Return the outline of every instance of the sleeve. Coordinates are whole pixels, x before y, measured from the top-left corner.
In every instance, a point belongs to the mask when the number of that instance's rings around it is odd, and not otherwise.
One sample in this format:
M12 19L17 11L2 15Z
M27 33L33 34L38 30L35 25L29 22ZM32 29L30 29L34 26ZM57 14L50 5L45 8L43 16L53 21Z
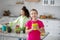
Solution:
M29 23L30 22L26 22L25 26L28 27Z
M28 18L25 18L24 24L26 24L27 21L28 23Z
M9 24L11 27L19 21L19 16L17 19L11 22L9 22Z
M26 22L25 27L27 27L29 30L30 26L29 22L30 21Z
M44 28L44 25L42 21L39 21L39 28Z

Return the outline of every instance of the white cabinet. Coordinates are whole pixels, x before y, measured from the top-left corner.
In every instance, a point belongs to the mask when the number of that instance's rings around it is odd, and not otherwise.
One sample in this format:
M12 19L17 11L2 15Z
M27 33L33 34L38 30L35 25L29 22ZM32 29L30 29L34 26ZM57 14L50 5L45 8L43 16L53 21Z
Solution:
M4 37L4 40L18 40L18 38L8 37Z
M46 6L60 6L60 0L43 0L43 5Z
M55 0L55 4L56 6L60 6L60 0Z
M0 40L18 40L18 38L11 37L7 36L5 36L2 34L0 34Z
M6 37L4 37L0 39L1 40L18 40L18 38Z
M42 40L60 40L60 36L48 36L44 39Z
M56 20L50 19L52 20L46 19L41 19L43 22L45 26L45 31L48 32L49 32L49 35L43 40L60 40L60 20Z
M50 33L50 35L56 36L60 36L60 21L58 20L42 20L45 26L45 31Z
M0 40L3 40L3 36L0 35Z

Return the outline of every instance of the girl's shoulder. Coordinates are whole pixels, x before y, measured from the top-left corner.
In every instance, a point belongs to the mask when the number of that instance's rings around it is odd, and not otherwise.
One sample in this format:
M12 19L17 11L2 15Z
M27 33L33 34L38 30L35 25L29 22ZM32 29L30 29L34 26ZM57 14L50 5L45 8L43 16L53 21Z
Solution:
M20 16L16 18L18 18L18 19L22 17Z
M41 22L43 21L39 19L36 21Z
M42 22L42 20L38 19L37 18L37 22ZM31 19L26 22L33 22Z
M31 24L31 20L28 20L26 23L26 25L30 25Z

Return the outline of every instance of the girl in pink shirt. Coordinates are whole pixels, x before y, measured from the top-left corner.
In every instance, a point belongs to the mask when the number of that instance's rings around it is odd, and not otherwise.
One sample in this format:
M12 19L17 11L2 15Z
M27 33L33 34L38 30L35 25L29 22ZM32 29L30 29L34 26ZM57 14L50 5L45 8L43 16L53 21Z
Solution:
M41 40L41 36L40 38L41 32L43 33L45 33L44 26L43 22L37 19L38 15L38 13L36 9L32 9L30 13L31 20L29 20L26 24L26 32L28 33L28 37L27 40ZM33 26L37 26L35 28L35 30Z

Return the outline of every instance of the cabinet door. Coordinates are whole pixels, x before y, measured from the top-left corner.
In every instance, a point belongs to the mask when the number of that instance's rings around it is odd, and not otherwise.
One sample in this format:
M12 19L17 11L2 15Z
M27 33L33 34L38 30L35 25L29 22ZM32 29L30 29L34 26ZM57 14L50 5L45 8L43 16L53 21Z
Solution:
M56 21L52 20L49 20L47 23L47 27L45 27L46 31L50 32L51 35L60 35L60 30L59 32L60 28L60 21L54 20Z
M18 38L8 37L4 37L4 40L18 40Z
M4 40L7 40L7 37L4 37Z
M60 6L60 0L55 0L55 6Z
M48 25L48 29L54 29L52 30L56 29L60 29L60 21L55 20L57 21L51 20L49 20L47 24Z
M2 35L0 35L0 40L4 40Z
M59 36L60 36L60 21L58 20L42 20L45 26L44 25L45 31L51 33L48 35Z
M52 35L53 36L50 35L48 36L44 39L42 40L60 40L60 37L59 39L60 36L54 36Z
M60 6L60 0L43 0L43 4L47 6Z

